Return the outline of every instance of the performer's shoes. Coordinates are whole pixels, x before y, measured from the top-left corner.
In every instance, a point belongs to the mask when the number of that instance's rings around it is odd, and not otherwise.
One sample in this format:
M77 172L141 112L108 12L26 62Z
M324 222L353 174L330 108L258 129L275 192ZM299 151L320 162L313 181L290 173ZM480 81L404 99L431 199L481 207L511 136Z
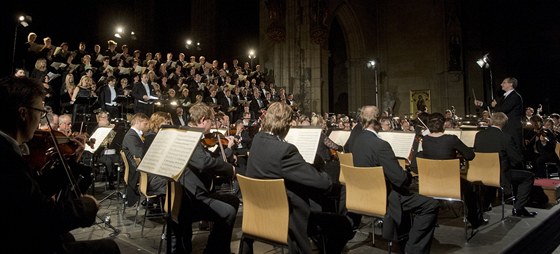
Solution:
M518 209L513 208L512 212L513 216L520 217L535 217L537 214L537 212L530 212L524 208Z

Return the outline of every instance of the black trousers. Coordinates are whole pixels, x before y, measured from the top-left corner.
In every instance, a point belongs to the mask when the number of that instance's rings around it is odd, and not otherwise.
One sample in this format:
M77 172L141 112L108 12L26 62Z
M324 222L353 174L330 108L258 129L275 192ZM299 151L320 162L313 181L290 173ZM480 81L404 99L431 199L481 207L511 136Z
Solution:
M236 196L229 194L217 193L213 193L204 201L195 199L195 196L187 191L184 192L179 219L179 223L171 223L173 234L172 253L192 253L192 223L201 220L206 220L214 222L205 247L204 253L212 254L231 253L230 247L233 229L239 205L239 200Z
M521 209L525 207L529 200L531 190L533 186L535 176L532 172L524 170L510 170L511 184L513 185L513 189L517 189L516 196L516 201L514 205L514 209ZM491 187L486 187L483 207L487 207L495 200L497 188ZM506 196L513 195L513 190L508 186L504 186L504 192Z

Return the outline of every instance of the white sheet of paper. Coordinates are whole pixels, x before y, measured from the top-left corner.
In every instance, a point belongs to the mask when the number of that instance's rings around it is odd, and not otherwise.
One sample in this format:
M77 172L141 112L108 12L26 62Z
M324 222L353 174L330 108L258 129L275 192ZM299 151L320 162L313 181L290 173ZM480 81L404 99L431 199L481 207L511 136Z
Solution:
M351 131L343 130L334 130L329 134L329 138L335 143L341 146L344 146L346 143L351 133Z
M163 128L157 134L137 169L144 172L145 172L154 174L177 180L181 175L202 135L202 129L187 129Z
M291 127L285 139L288 142L296 146L306 162L313 164L317 152L319 139L321 134L321 128L295 128Z
M380 132L378 133L381 138L386 141L390 144L394 152L396 157L408 158L412 149L413 144L415 136L415 133L411 132L393 131L389 131L387 132Z
M114 128L108 127L100 127L95 130L95 132L91 135L90 139L95 139L95 142L93 148L88 145L86 145L85 150L86 151L93 153L97 150L109 134L113 129Z

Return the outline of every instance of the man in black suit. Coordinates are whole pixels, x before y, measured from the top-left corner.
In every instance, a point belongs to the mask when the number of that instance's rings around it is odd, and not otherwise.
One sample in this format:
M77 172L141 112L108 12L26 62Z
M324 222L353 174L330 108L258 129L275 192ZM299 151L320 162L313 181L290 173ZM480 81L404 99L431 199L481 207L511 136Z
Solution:
M510 134L513 138L517 148L521 150L523 146L522 123L522 117L524 113L523 108L523 101L521 95L515 90L518 84L518 80L512 76L504 79L501 85L502 90L505 92L503 96L497 100L493 100L490 105L494 110L494 112L502 112L507 115L508 119L507 124L502 128L503 132ZM484 108L488 105L481 101L475 99L475 105Z
M185 115L184 108L182 107L177 107L174 114L172 114L172 121L173 125L180 126L187 126L188 121L189 117L186 113Z
M132 96L135 100L135 113L145 113L149 118L154 111L154 107L152 98L155 96L155 91L153 86L149 82L149 78L147 73L143 73L141 77L141 82L135 83L132 90Z
M474 150L477 152L499 152L500 156L501 178L501 185L504 189L505 195L512 195L513 192L512 187L517 189L517 199L514 205L513 212L513 216L526 217L534 217L537 212L530 212L525 209L534 180L534 173L527 171L513 168L522 162L522 155L520 151L517 147L511 135L501 129L508 122L508 118L503 112L495 112L491 118L491 126L477 133L475 137ZM487 188L485 197L483 207L488 207L492 203L496 196L496 188Z
M260 132L253 138L248 161L246 175L250 177L261 179L278 179L282 178L285 180L290 207L288 239L289 253L311 253L311 248L308 236L308 229L313 229L319 227L326 237L326 249L321 253L341 253L347 241L351 238L352 232L350 220L345 215L330 213L324 213L322 203L317 203L334 185L328 174L306 162L293 144L287 143L284 139L290 127L293 111L286 103L276 102L271 104L266 115ZM247 239L242 243L247 253L252 253L252 241Z
M78 253L82 254L99 253L120 253L119 248L115 241L107 238L103 239L82 241L74 241L70 231L75 229L89 227L94 224L99 207L99 202L95 197L86 194L78 195L68 189L69 182L52 181L66 176L61 167L50 168L37 175L35 169L31 169L30 157L23 154L22 146L33 138L41 118L46 117L47 112L44 108L43 100L45 93L42 84L36 80L24 77L19 78L11 77L0 80L0 103L4 116L11 120L0 122L0 163L2 167L0 174L2 178L7 180L0 187L4 196L3 201L10 204L10 208L3 211L0 220L0 225L10 230L10 234L5 234L0 241L0 253ZM68 162L73 161L80 156L83 149L77 149L75 158L68 158ZM57 201L52 197L68 190L69 195L62 194Z
M360 118L364 129L354 141L351 149L353 156L354 166L361 167L383 166L383 169L387 183L390 184L389 188L387 213L384 220L384 229L383 236L388 239L394 239L394 231L387 225L395 224L400 226L404 221L403 212L409 212L414 214L414 219L409 232L409 237L404 249L406 253L429 253L437 217L439 204L436 200L408 191L411 176L401 168L389 143L380 138L374 128L379 114L379 109L375 106L364 106L361 110Z
M120 118L119 109L117 105L116 98L120 95L124 95L121 89L115 85L116 83L116 78L113 76L109 76L107 79L107 85L100 88L99 99L101 108L108 112L111 118Z
M204 253L231 253L230 246L231 238L239 204L239 200L234 194L214 192L211 188L213 179L217 176L232 178L235 174L235 168L220 157L213 157L209 151L198 142L188 163L184 174L180 177L179 182L184 188L182 204L179 216L179 224L171 223L175 238L172 245L173 253L192 253L192 222L206 220L214 222L205 247ZM191 117L188 126L202 128L208 133L215 118L213 109L203 103L199 103L192 106L189 110ZM233 138L229 138L228 147L233 146Z
M129 174L127 188L127 205L132 206L137 203L139 196L137 185L139 178L139 174L136 169L142 157L144 144L143 139L143 133L148 130L149 118L143 113L136 113L131 120L131 127L124 136L122 144L122 149L126 155L129 167Z

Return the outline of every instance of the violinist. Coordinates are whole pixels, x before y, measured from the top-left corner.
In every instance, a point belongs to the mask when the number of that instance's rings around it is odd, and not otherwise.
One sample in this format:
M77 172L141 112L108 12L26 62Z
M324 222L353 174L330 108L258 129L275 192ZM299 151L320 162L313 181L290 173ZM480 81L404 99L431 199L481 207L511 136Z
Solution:
M43 105L44 92L41 84L35 80L24 78L8 78L0 81L0 106L11 121L1 121L0 126L0 162L3 166L2 179L10 179L4 184L0 185L6 202L10 204L10 208L4 210L0 225L12 231L0 240L0 252L5 253L120 253L118 245L111 239L104 239L84 241L75 241L69 232L74 229L91 226L95 221L99 203L92 195L73 195L58 200L54 199L52 193L47 193L44 188L49 182L39 183L35 173L30 171L28 164L22 157L22 145L32 139L39 123L40 118L46 115ZM27 240L26 244L20 244L22 240Z
M248 157L248 152L251 146L252 141L252 137L251 137L247 127L245 127L243 120L238 120L235 124L235 132L234 137L237 141L235 146L233 147L234 153L237 157L237 164L242 171L246 170L246 165Z
M139 180L139 174L136 169L139 164L142 157L144 144L144 138L143 134L148 130L149 119L147 115L143 113L136 113L131 120L131 127L124 136L121 148L126 155L129 166L129 174L126 194L126 201L128 206L132 206L138 202L140 196L138 191L137 184Z
M116 176L114 167L115 163L119 162L119 157L116 150L112 147L109 147L111 143L116 134L117 131L111 130L107 137L102 142L99 149L98 162L103 163L106 169L106 177L107 181L106 185L108 190L114 190L115 188L114 182L117 178ZM114 125L110 123L109 118L109 113L106 111L101 111L97 113L96 118L98 124L96 128L101 128L105 127L114 128Z
M526 159L530 161L533 165L533 172L537 178L544 178L548 177L546 174L546 163L556 163L560 162L558 157L555 152L555 149L557 141L553 131L544 127L544 121L540 115L534 115L530 118L530 122L533 129L528 135L531 136L529 139L525 140L526 149L525 154Z
M184 187L184 193L182 202L183 206L179 213L179 223L172 222L170 225L174 232L173 237L175 237L172 248L178 251L176 253L192 253L192 223L196 221L206 220L215 222L210 232L204 253L231 253L230 244L234 225L239 205L239 200L236 196L229 193L214 192L211 188L213 178L217 176L231 177L235 176L235 167L221 158L214 157L200 142L195 148L184 173L179 179L179 183ZM203 103L196 103L189 110L191 117L189 123L189 127L203 128L205 133L209 133L214 119L214 113L212 108Z
M162 125L171 125L171 116L169 113L161 111L155 111L151 116L149 120L148 129L144 135L144 141L142 157L145 155L156 136ZM163 177L152 174L148 174L148 195L166 195L166 189L167 179Z

